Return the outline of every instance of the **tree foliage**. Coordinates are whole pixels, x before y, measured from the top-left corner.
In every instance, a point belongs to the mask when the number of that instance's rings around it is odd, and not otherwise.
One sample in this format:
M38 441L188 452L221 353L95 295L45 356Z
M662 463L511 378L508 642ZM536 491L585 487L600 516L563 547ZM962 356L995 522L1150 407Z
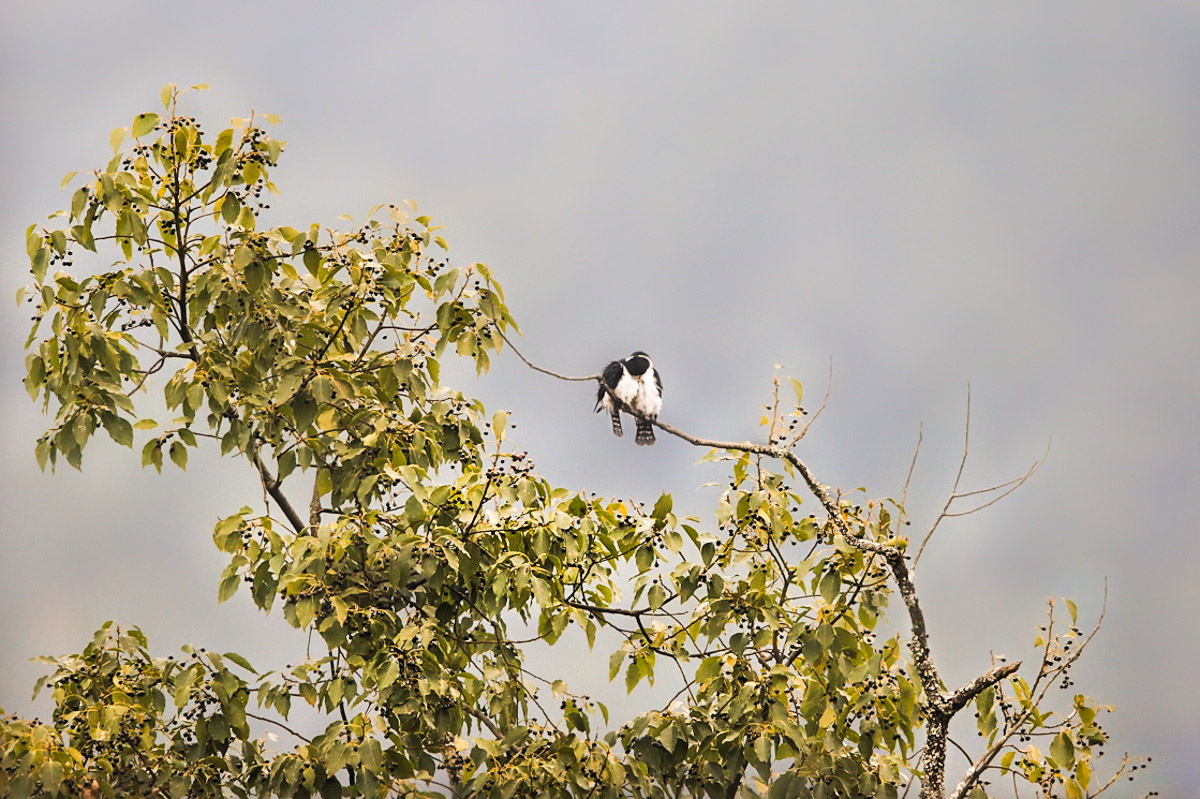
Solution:
M0 793L28 796L532 797L898 797L918 778L923 796L942 796L948 719L972 706L979 719L973 766L950 791L953 796L987 797L1000 775L1050 796L1091 797L1110 785L1096 774L1103 707L1069 691L1069 670L1086 641L1070 602L1066 629L1056 620L1039 636L1040 664L1030 677L1007 663L953 692L937 678L912 580L902 502L842 497L818 482L793 452L805 429L799 382L794 403L775 392L767 407L768 445L692 440L729 467L711 522L679 514L668 494L648 504L592 496L552 484L506 438L508 417L441 383L440 360L466 357L483 373L515 327L499 284L485 264L453 267L437 227L411 203L375 207L365 223L345 230L259 225L284 143L271 136L272 116L241 118L212 138L180 108L180 92L168 85L161 113L144 113L112 134L113 159L73 188L69 209L26 233L34 283L23 299L34 308L25 385L55 418L35 449L39 464L81 466L84 449L96 430L140 452L143 465L187 464L189 452L203 443L246 460L269 500L265 513L243 508L218 522L212 538L229 560L218 586L222 601L244 586L257 606L320 638L322 650L258 672L242 656L186 647L181 657L153 657L140 630L106 624L80 654L45 661L54 668L39 684L55 701L50 723L0 715ZM602 628L619 637L607 667L631 694L656 678L679 683L677 699L623 721L528 660L528 638L554 645L575 630L593 647ZM328 726L309 738L288 723L297 701L324 715ZM882 622L898 593L911 630L905 635ZM173 418L161 423L145 414L164 405Z

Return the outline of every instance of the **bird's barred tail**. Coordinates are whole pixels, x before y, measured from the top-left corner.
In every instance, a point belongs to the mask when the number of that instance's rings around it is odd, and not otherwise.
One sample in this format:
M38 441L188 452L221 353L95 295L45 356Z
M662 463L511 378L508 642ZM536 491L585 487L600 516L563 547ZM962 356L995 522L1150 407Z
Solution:
M618 412L613 412L611 416L612 420L612 427L614 435L618 437L623 437L623 432L622 423Z
M653 428L650 422L639 418L636 421L636 428L637 428L635 440L636 444L641 445L653 445L656 439Z

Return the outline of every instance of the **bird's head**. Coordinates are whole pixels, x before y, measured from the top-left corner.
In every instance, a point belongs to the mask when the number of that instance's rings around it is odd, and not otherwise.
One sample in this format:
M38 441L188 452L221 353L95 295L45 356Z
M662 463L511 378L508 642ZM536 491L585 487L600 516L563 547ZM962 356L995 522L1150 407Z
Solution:
M644 351L635 351L631 355L625 362L626 367L631 374L636 377L645 373L652 365L650 358Z

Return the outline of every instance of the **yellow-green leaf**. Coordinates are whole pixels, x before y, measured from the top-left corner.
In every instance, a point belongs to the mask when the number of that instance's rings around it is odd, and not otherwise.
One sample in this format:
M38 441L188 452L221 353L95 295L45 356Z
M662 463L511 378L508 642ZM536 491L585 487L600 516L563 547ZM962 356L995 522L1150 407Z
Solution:
M833 604L837 596L841 586L841 582L840 577L837 571L830 569L821 579L819 585L819 590L822 597L828 604Z
M619 672L626 653L623 649L618 649L611 654L609 662L610 680L611 682Z
M788 379L796 397L796 402L798 406L802 404L803 396L803 388L801 382L794 378L789 377Z
M173 463L181 469L186 469L188 455L187 450L183 443L179 441L174 441L169 448L169 456Z
M152 131L159 121L159 115L152 113L143 113L135 117L132 127L132 135L136 138L143 136Z
M1075 602L1069 599L1065 599L1064 601L1071 618L1072 625L1076 625L1077 621L1078 608Z
M1050 745L1049 750L1050 756L1060 768L1069 769L1073 767L1074 763L1074 745L1069 735L1064 731L1055 736Z

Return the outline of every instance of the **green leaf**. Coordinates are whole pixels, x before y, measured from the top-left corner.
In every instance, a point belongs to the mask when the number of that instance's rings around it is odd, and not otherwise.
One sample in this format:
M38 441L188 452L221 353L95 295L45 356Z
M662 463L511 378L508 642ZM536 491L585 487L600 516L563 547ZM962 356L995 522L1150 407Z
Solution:
M243 656L234 652L225 652L223 656L251 673L258 674L258 673Z
M378 674L376 680L376 688L381 691L394 683L399 676L399 667L395 661L389 659Z
M36 251L31 260L31 271L36 281L41 284L44 281L49 262L49 252L47 248L42 247Z
M503 441L508 418L509 414L502 410L498 410L493 414L492 421L492 427L494 435L498 441Z
M164 108L169 110L174 93L175 84L168 83L163 86L160 92L160 98Z
M1087 760L1081 757L1077 762L1075 770L1076 781L1083 790L1088 790L1091 784L1091 769Z
M819 590L822 597L826 603L832 605L837 597L841 586L841 581L839 573L835 569L831 569L822 576L819 585Z
M142 467L153 464L160 473L163 460L161 448L163 443L157 439L152 439L144 445L142 453Z
M226 601L235 594L241 582L241 576L236 572L225 575L219 584L218 597L218 603L222 603Z
M143 113L135 117L132 127L132 137L139 138L152 131L159 121L159 116L154 113Z
M769 790L767 795L768 799L796 799L809 793L801 786L796 785L797 779L795 773L791 771L787 771L772 780ZM804 790L804 794L799 793L797 789Z
M72 197L70 216L72 220L78 220L82 215L86 206L90 195L87 187L81 187L75 191Z
M622 663L625 657L626 653L623 649L618 649L610 655L609 663L610 681L614 679L619 672Z
M238 214L236 220L237 225L247 230L253 230L255 227L255 217L251 209L247 206L242 206Z
M803 399L803 388L801 382L795 378L789 377L788 379L796 397L796 402L797 406L801 406Z
M133 427L126 419L111 413L104 413L101 417L102 424L113 440L119 444L126 446L132 447L133 441Z
M124 128L115 128L110 132L109 142L114 153L118 152L123 142L128 129Z
M311 623L315 616L317 608L316 600L311 597L303 597L296 602L295 611L298 628L303 629L307 628Z
M192 685L194 684L199 674L198 668L189 668L177 673L174 683L174 701L176 708L183 708L189 700Z
M978 712L981 714L988 712L992 709L995 701L995 688L992 686L987 686L975 697L975 701Z
M179 468L185 470L188 459L187 449L181 441L176 441L171 444L169 451L169 455L172 462Z
M242 207L240 199L232 192L227 192L219 201L222 220L228 224L232 224L237 220Z
M62 764L55 760L47 760L42 766L39 772L39 777L45 789L52 794L57 792L64 778L64 770Z
M755 754L761 763L771 763L772 745L770 738L763 734L756 739L753 748Z
M718 656L711 656L704 659L701 664L697 669L695 676L697 681L703 683L708 681L720 674L722 666L721 658Z
M333 397L333 382L327 375L319 375L311 380L311 392L313 397L318 403L325 404L329 403Z
M678 740L678 730L674 723L668 723L656 736L658 740L668 752L673 752Z
M643 675L642 670L642 661L635 657L635 658L629 665L626 671L625 682L627 693L631 693Z
M8 787L8 795L9 799L29 799L33 790L33 779L31 775L27 774L22 774L14 777Z
M1060 768L1065 770L1070 769L1074 766L1074 745L1068 733L1064 731L1057 734L1051 742L1049 749L1050 756Z

